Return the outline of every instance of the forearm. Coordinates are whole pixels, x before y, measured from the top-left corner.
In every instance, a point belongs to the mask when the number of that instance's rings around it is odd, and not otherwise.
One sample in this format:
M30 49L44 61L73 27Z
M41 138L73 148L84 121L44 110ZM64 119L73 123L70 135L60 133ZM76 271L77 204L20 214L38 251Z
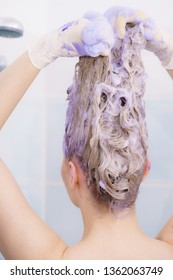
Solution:
M25 52L2 72L0 74L0 129L4 125L6 121L18 103L39 72L37 68L33 66L29 59L27 52Z
M30 46L29 50L18 58L18 59L5 69L0 75L0 129L2 127L30 85L41 69L56 60L58 57L71 56L77 57L85 55L91 56L108 55L114 42L114 38L111 26L110 26L105 17L98 15L91 19L82 18L72 23L67 24L51 33L44 36Z
M162 241L164 241L172 245L173 245L173 215L168 221L161 231L158 235L157 238L158 239Z
M173 80L173 70L167 70L168 73Z

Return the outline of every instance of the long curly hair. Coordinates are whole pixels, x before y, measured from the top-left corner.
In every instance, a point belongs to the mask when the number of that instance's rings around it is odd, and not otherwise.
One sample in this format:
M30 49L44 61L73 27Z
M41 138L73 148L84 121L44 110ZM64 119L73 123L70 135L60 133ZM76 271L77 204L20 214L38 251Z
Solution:
M147 161L147 130L145 118L145 105L143 96L145 91L145 80L146 76L141 56L141 50L145 45L145 41L140 26L137 25L133 27L127 27L125 38L121 40L116 39L114 47L112 50L110 57L99 57L95 58L87 57L81 57L75 68L75 73L72 86L68 90L68 98L69 102L67 111L65 132L63 145L65 157L70 159L74 157L78 162L85 175L86 182L93 195L98 206L113 210L118 209L124 209L131 206L135 202L140 184L142 180Z

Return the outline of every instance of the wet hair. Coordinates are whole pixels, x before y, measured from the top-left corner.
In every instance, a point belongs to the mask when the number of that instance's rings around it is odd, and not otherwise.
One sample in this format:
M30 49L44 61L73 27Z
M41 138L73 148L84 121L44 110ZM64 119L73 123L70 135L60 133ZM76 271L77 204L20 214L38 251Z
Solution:
M85 176L88 187L91 191L97 205L106 209L119 210L127 208L134 204L137 196L139 187L143 177L147 161L147 131L145 119L145 105L143 96L145 91L145 73L143 63L141 57L141 49L144 48L145 43L140 26L136 25L135 27L127 27L126 34L124 40L116 39L114 48L112 50L110 57L101 57L96 58L86 57L81 57L75 68L75 73L72 86L68 90L68 105L66 117L66 123L64 139L64 151L65 157L69 159L74 158L77 160Z

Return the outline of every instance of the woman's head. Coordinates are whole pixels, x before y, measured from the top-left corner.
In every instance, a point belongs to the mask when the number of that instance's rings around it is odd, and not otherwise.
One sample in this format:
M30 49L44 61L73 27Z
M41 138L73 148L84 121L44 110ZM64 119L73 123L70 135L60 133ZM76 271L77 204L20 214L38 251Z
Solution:
M66 158L70 159L74 158L78 163L84 175L86 184L91 192L98 206L105 208L116 209L120 210L131 206L135 202L140 184L142 180L147 161L147 132L145 120L145 111L143 97L145 86L145 75L140 53L145 43L139 25L132 28L127 28L125 39L123 41L117 40L110 57L101 57L95 58L85 57L81 57L76 67L75 74L72 86L68 89L69 101L66 119L66 124L64 140L64 153Z

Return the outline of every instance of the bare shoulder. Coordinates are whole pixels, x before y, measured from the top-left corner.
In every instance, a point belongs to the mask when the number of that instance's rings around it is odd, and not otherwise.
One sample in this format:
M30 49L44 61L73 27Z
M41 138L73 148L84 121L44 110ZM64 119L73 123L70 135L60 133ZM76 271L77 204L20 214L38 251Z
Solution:
M171 260L173 260L173 245L165 241L160 240L156 239L155 238L156 252L158 252L158 259Z
M125 247L121 244L115 244L110 239L110 243L104 244L100 242L98 247L96 244L97 242L91 244L90 242L80 242L72 247L68 247L64 252L62 259L67 259L71 260L76 259L90 259L88 260L96 259L100 259L104 260L107 259L118 260L122 260L127 259L132 260L136 259L141 260L145 259L150 260L173 260L173 246L166 242L162 241L152 238L148 237L144 237L137 241L133 240L129 240Z
M138 248L139 246L141 253L142 251L141 258L139 257L138 259L157 260L173 260L173 246L167 242L165 241L160 240L156 238L152 238L144 235L144 236L143 240L142 238L140 244L138 244Z

